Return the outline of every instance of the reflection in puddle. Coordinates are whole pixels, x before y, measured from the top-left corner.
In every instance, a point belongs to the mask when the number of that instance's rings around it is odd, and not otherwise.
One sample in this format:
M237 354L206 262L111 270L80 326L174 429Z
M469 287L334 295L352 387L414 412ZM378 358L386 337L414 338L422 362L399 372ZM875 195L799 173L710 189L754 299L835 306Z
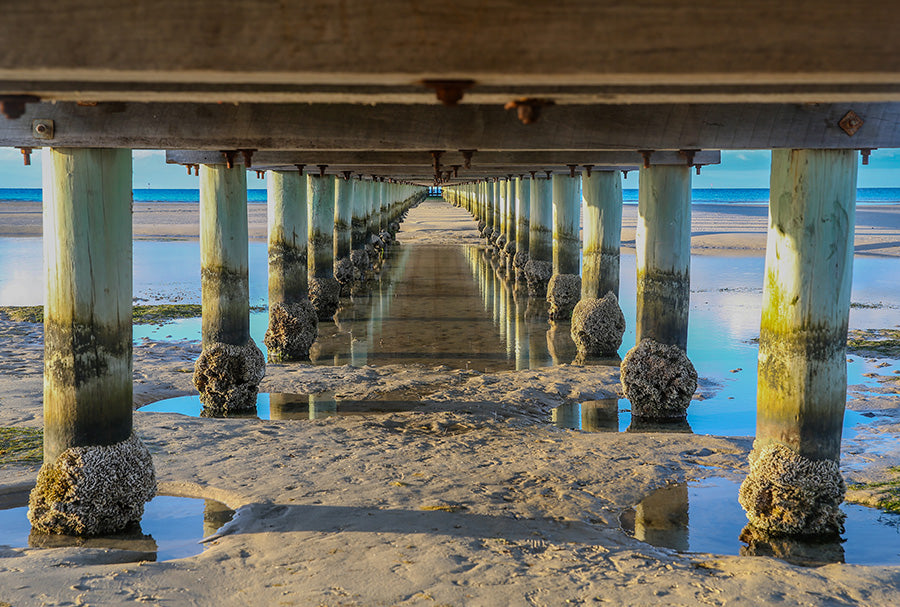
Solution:
M638 539L657 546L688 552L754 556L773 556L799 565L814 566L835 562L869 565L900 565L900 515L852 504L842 504L842 510L846 513L845 532L840 539L820 541L804 541L793 538L755 538L752 529L747 529L747 519L737 499L740 482L721 478L713 478L695 482L671 484L650 494L635 507L624 512L619 519L623 530Z
M559 428L577 430L588 432L657 432L692 433L698 431L691 424L690 408L687 421L661 422L633 419L630 412L630 402L626 399L605 399L603 400L566 403L551 410L551 422ZM842 437L846 440L856 438L859 424L872 424L873 415L849 410L845 410ZM695 400L690 407L710 406L706 400L699 404ZM711 405L722 414L726 414L723 408ZM724 420L720 423L727 427L728 420ZM721 430L712 434L728 434ZM614 411L617 417L612 417Z
M343 301L336 322L321 323L313 354L314 364L341 365L428 364L491 372L542 367L571 362L573 349L564 326L551 327L547 320L547 301L530 297L500 274L497 259L481 246L402 245L391 249L379 277L366 291ZM693 256L688 353L703 381L718 388L690 405L687 420L695 433L750 437L755 433L757 352L764 264L763 257ZM192 241L138 241L134 243L134 294L145 303L199 303L199 243ZM41 273L40 238L0 238L0 305L40 303L44 289L32 279ZM852 301L867 303L900 301L900 282L894 280L898 260L856 257ZM619 357L635 342L636 269L634 253L621 255L620 301L627 324ZM162 325L135 325L134 334L138 344L145 337L156 340L200 339L200 318L178 320ZM249 275L251 305L266 304L267 256L265 243L250 242ZM851 328L883 328L895 325L897 309L889 305L879 308L853 307L850 312ZM883 389L868 373L886 373L861 356L849 356L848 384ZM268 322L267 312L251 313L251 335L261 348ZM854 424L871 421L851 411L845 417L844 438L852 438ZM619 425L627 428L631 420L622 414ZM618 365L616 360L586 363Z
M334 392L323 392L311 394L273 393L260 393L257 398L256 411L242 414L225 416L232 418L249 418L267 420L305 419L311 420L334 416L352 416L413 411L421 407L421 399L424 394L409 390L398 390L384 393L374 398L364 400L344 398L336 398ZM195 417L203 416L203 407L198 395L191 395L162 400L143 406L139 410L145 412L174 413Z
M199 541L211 535L232 519L235 513L222 503L212 500L158 495L145 505L145 512L140 523L118 534L87 537L47 534L32 531L27 516L28 491L3 497L0 501L0 547L19 548L43 548L76 547L109 550L121 550L137 553L127 560L151 560L162 561L183 558L199 554L205 548Z

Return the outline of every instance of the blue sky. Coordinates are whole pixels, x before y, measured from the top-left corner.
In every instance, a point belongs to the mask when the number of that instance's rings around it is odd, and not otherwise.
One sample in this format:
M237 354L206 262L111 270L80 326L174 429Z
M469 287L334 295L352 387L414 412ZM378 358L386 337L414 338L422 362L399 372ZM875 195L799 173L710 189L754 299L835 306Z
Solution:
M770 151L722 151L722 164L715 166L704 167L700 176L694 176L692 185L696 188L767 188L769 180ZM199 186L197 177L187 175L183 167L175 165L165 165L165 152L152 150L135 150L133 164L135 188L184 188L195 189ZM0 188L37 188L41 186L40 152L32 154L32 166L24 167L19 150L8 148L0 148ZM860 166L858 187L900 187L900 149L886 149L873 152L868 166ZM248 187L254 189L265 189L265 180L258 180L252 172L248 177ZM630 176L623 184L625 188L637 188L637 180Z

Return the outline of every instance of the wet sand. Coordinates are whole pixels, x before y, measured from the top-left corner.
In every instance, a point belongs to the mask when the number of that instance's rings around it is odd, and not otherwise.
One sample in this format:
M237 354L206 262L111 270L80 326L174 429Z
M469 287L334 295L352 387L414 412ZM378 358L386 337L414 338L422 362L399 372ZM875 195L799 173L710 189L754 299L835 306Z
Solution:
M613 397L619 393L617 368L568 366L493 373L411 365L317 367L301 364L270 366L260 389L271 392L315 392L334 389L338 396L363 399L397 389L425 395L418 412L304 421L271 421L188 418L173 414L135 412L135 428L152 452L163 492L215 498L243 511L200 556L164 563L116 564L114 554L74 549L0 549L0 599L13 605L116 604L137 601L153 604L244 605L542 605L610 603L626 605L895 604L900 600L900 567L868 567L834 564L815 569L797 567L771 558L680 554L641 543L619 530L618 516L650 492L671 483L717 475L738 479L746 474L751 439L676 434L588 433L559 430L544 423L552 408L566 402ZM41 426L42 342L40 326L0 321L0 425ZM134 347L135 405L192 392L190 373L200 345L149 341ZM427 201L411 213L399 237L404 246L477 241L474 223L460 210ZM0 488L33 481L37 468L33 464L0 467ZM864 475L874 457L863 452L847 455L843 465Z

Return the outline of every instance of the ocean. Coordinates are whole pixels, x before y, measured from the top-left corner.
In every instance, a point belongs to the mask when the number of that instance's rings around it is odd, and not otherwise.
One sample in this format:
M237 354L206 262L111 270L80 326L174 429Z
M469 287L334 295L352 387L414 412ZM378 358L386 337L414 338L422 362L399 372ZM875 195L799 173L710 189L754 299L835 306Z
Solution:
M770 191L766 188L706 188L692 190L692 200L694 204L711 204L734 203L767 204ZM174 202L199 202L199 189L134 189L134 202L140 203L157 202L161 203ZM858 188L857 193L857 202L867 204L876 203L900 203L900 188ZM0 202L23 201L41 202L42 198L42 190L38 188L0 188ZM265 189L248 189L248 203L265 203L267 194ZM638 200L638 189L625 188L623 192L623 201L627 204L636 204Z

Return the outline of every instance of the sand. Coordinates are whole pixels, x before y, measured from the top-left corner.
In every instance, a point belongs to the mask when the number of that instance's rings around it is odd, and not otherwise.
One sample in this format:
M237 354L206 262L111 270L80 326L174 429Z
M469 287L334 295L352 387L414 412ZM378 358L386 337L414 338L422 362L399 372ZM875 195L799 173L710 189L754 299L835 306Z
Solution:
M766 206L757 204L697 204L692 208L692 254L764 255L768 220ZM134 208L133 234L136 239L197 239L199 232L199 210L197 204L181 203L135 203ZM900 204L858 204L856 216L855 251L858 255L900 256ZM41 204L34 202L5 202L0 205L0 236L40 236L42 231L41 218ZM265 204L248 204L249 236L251 240L265 241L267 232ZM637 205L625 205L623 209L622 247L627 251L633 251L637 217ZM447 229L459 227L458 223L467 218L450 219L455 224L450 226L444 223L416 227L424 233L416 235L416 239L431 242L447 242Z
M897 604L900 599L900 567L868 567L838 564L803 569L772 558L682 554L641 543L619 530L618 516L653 490L671 483L717 475L740 479L746 474L751 438L676 434L586 433L547 426L550 409L569 400L597 399L619 394L618 368L565 365L548 369L493 373L415 366L322 367L269 364L262 391L311 392L333 389L341 396L367 398L395 389L424 397L420 412L302 421L223 420L136 411L134 428L152 452L163 493L216 498L241 511L198 556L164 563L119 563L114 553L68 548L48 550L0 548L0 605L116 605L135 602L164 605L517 605L608 604L628 605ZM42 342L40 326L0 321L0 425L41 426ZM191 394L190 373L200 345L146 341L134 348L135 406L174 395ZM411 213L399 237L402 244L477 241L474 223L460 210L428 201ZM694 246L717 252L753 252L760 219L751 213L730 224L728 236L695 234ZM142 236L187 237L187 210L166 204L164 213L141 213L137 204L136 233ZM37 465L0 466L0 491L33 482ZM845 457L846 468L863 475L878 458L862 449ZM878 227L883 255L899 226ZM730 210L703 209L710 226L710 231ZM743 248L728 248L729 238L744 244ZM896 209L885 213L896 221Z

